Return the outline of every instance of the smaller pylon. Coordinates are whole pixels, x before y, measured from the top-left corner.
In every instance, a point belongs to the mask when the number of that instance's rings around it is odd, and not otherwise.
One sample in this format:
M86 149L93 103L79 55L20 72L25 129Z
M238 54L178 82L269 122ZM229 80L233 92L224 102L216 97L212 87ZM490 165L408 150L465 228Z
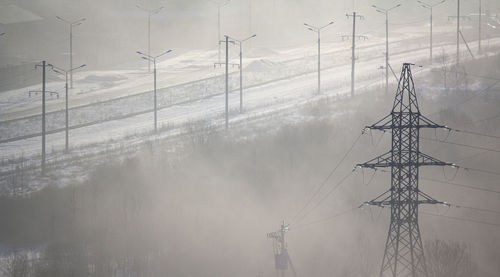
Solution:
M285 238L285 234L289 231L289 224L285 224L284 220L281 225L280 230L267 234L267 237L273 239L273 249L275 260L275 266L277 277L284 277L289 265L293 273L294 277L298 277L292 262L288 253L287 246Z

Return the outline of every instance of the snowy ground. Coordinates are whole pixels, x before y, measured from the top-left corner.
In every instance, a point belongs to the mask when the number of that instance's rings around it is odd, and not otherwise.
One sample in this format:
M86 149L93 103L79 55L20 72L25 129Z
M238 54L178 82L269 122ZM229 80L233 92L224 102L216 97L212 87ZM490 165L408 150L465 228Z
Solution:
M49 165L67 164L66 171L76 176L83 176L75 173L81 169L69 166L73 161L88 157L97 157L111 149L132 147L146 140L179 137L190 124L201 122L215 126L222 126L224 122L223 70L205 62L215 57L216 53L208 51L188 51L158 64L159 75L159 125L161 130L160 134L153 134L152 93L149 89L152 81L151 75L144 74L144 67L139 71L123 70L82 72L76 75L75 89L71 94L70 124L73 128L70 132L71 153L63 154L64 142L64 98L48 100L47 129L54 132L47 136L47 158ZM230 86L232 91L229 96L230 124L259 120L276 113L293 110L297 106L327 98L337 100L350 94L350 51L348 42L322 43L322 94L317 96L315 45L270 51L265 49L250 49L244 60L244 114L239 114L239 97L237 68L232 69ZM27 90L39 90L39 86L0 93L0 141L7 141L0 144L1 176L0 182L6 184L19 168L36 171L40 162L40 99L36 97L26 98ZM385 49L382 39L373 39L369 42L359 44L357 51L356 77L358 89L383 84L384 70L376 69L385 62L382 54ZM410 35L391 41L391 64L397 73L403 61L426 65L428 59L427 37ZM437 42L435 46L435 58L442 52L453 54L456 46L451 43ZM489 41L490 51L482 55L497 54L500 50L500 38L494 38ZM59 90L63 84L60 79L48 83L48 90ZM432 66L416 68L414 72L431 70ZM462 59L468 58L466 48L462 47ZM64 183L74 181L62 178L59 182ZM471 46L475 52L476 42L470 42ZM390 81L395 83L395 79L391 74Z

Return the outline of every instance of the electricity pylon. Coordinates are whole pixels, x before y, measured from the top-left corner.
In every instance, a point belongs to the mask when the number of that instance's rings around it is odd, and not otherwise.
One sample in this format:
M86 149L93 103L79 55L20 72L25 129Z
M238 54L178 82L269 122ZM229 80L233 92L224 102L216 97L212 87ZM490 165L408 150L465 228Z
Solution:
M290 269L292 270L294 277L298 277L292 262L288 253L285 237L285 233L289 231L289 225L283 221L281 225L280 230L267 234L267 237L273 239L273 249L275 260L275 266L277 277L285 277L285 272L288 268L288 265L290 265Z
M419 131L423 128L447 128L446 126L440 125L421 115L418 104L410 67L410 63L403 64L396 95L391 113L376 123L365 128L384 131L392 130L392 148L389 152L357 166L375 169L379 167L391 167L391 185L390 189L371 201L363 203L366 205L373 205L382 207L391 206L391 218L380 275L381 276L409 276L413 277L428 276L418 222L418 208L420 204L447 204L432 198L418 189L419 166L455 166L452 164L443 162L419 151Z

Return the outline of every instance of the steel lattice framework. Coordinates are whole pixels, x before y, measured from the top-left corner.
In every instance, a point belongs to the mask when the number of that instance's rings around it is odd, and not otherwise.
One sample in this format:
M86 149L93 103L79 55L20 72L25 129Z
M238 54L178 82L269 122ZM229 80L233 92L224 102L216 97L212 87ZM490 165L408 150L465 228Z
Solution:
M420 204L446 204L436 200L419 190L418 180L420 166L446 166L454 164L442 162L419 151L419 131L423 128L448 128L432 121L420 114L409 62L403 65L396 95L391 113L376 123L365 128L385 131L392 130L392 148L389 152L357 166L375 169L381 167L391 167L391 185L390 189L371 201L365 203L365 205L391 206L391 218L380 275L393 277L400 276L428 276L426 268L422 242L418 222L418 208Z

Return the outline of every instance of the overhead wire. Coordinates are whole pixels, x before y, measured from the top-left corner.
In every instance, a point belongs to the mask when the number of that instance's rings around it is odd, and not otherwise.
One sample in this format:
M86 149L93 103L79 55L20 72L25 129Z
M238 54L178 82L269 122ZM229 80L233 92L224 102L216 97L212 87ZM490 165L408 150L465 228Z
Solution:
M314 199L319 194L322 189L327 183L327 182L332 176L344 161L357 143L363 134L362 132L355 140L353 143L336 165L329 173L323 181L314 189L314 193L312 195L306 202L304 206L293 216L291 220L292 222L299 217L300 214L304 212Z
M453 207L459 208L463 208L473 210L479 211L492 213L499 214L500 214L500 211L488 209L482 208L472 207L463 205L449 204L450 205Z
M500 227L500 224L498 223L489 222L476 220L472 219L469 219L458 217L443 215L436 214L425 212L419 212L422 214L438 217L442 217L457 220L462 221L475 223L494 226Z
M446 184L454 186L467 188L470 189L482 191L487 192L497 193L500 194L500 191L496 190L489 189L477 187L478 186L473 186L464 184L454 183L456 182L443 181L431 178L421 177L419 177L423 180L425 180L438 183Z
M429 115L429 116L434 115L438 113L443 110L448 110L454 107L459 106L468 102L478 95L492 88L498 84L500 83L500 80L496 80L494 83L479 91L478 91L473 95L466 99L461 102L450 105L444 108L430 114Z
M500 139L500 136L487 134L472 131L457 129L451 129L453 128L449 129L458 133L462 133L474 135L486 137L491 138ZM499 115L500 117L500 114Z
M310 210L305 213L294 222L293 222L289 225L293 225L297 224L307 217L311 212L321 205L321 203L325 200L340 187L347 178L351 176L355 169L351 171L346 175L329 191L318 201L316 205L311 208Z
M313 225L314 225L328 221L341 216L349 213L355 210L358 210L358 206L357 206L349 209L335 214L324 218L320 219L307 223L302 224L297 226L290 230L294 230L299 229Z
M489 148L479 146L475 146L466 144L459 143L447 141L443 141L435 139L422 137L423 140L425 140L437 142L453 145L465 147L475 149L483 150L492 152L496 152L500 153L500 150Z

